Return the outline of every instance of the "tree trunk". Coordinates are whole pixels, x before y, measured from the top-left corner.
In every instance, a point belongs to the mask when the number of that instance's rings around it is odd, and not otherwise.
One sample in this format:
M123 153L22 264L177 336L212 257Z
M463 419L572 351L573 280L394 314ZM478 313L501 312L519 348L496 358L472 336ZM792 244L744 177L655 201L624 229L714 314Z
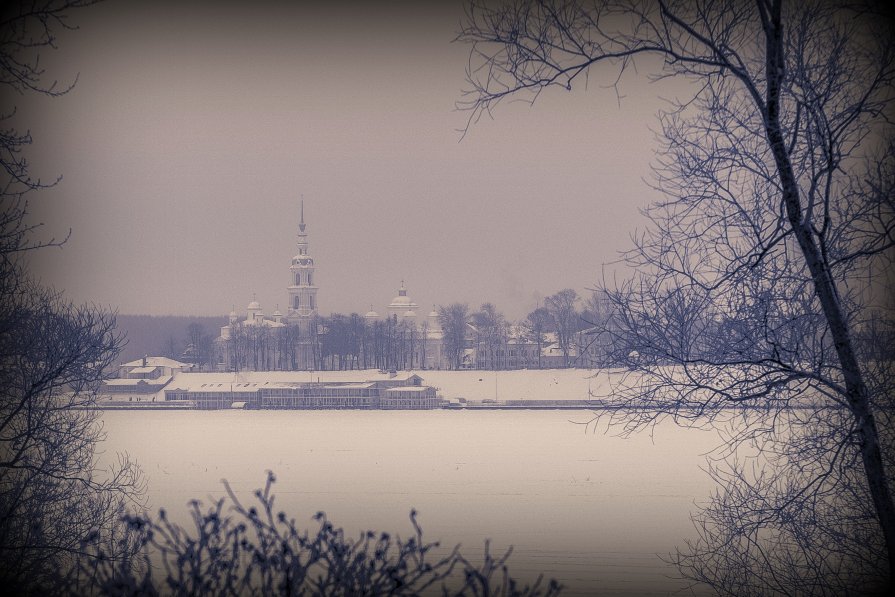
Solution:
M766 105L764 117L766 130L780 178L787 218L811 274L817 296L829 328L843 373L848 403L855 420L855 425L859 433L860 452L869 489L883 534L888 554L890 583L895 585L895 508L883 465L878 431L871 407L869 393L861 371L830 270L812 234L810 222L805 221L799 194L799 189L787 151L779 119L779 104L780 84L784 75L783 33L781 19L781 1L777 0L773 5L765 30L767 49L766 63L767 79Z

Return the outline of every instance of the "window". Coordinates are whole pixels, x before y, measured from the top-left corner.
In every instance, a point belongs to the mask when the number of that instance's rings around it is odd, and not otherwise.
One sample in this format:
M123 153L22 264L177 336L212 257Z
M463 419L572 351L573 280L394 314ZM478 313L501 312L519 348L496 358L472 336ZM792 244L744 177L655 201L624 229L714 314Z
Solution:
M295 285L300 285L301 283L301 277L300 272L295 274Z
M312 272L308 272L307 275L307 281L308 285L313 285L312 278Z
M315 304L314 295L310 295L309 300L310 298L310 308L313 309L315 308Z
M299 296L296 295L294 298L293 304L293 308L296 309L298 309L300 304Z

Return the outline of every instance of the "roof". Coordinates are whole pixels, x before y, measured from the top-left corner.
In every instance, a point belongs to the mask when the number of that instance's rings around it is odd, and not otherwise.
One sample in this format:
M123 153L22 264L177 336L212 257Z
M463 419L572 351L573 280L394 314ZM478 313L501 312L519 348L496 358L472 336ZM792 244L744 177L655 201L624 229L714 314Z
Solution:
M164 377L159 377L155 379L121 379L116 377L103 382L103 389L114 390L124 390L140 388L160 388L165 387L172 378L169 374Z
M191 367L192 365L185 363L166 357L145 357L146 362L145 366L150 367L167 367L172 368ZM133 361L123 364L124 367L143 367L143 359L138 359Z
M247 320L243 323L247 325L264 326L262 327L275 328L284 327L287 325L281 322L277 322L271 319L263 318L253 320Z
M391 309L403 307L410 308L416 308L418 305L412 301L408 296L398 296L394 297L389 306Z
M407 393L416 393L425 392L431 389L429 386L404 386L400 387L392 388L385 389L386 393L396 392Z
M158 366L145 366L147 367L139 366L141 367L136 367L130 370L130 373L151 373L158 369Z
M406 381L414 378L423 379L420 375L410 372L401 372L382 380L376 380L379 381Z
M250 395L257 394L259 388L255 387L248 388L232 386L229 384L220 384L220 387L216 386L201 387L177 388L170 389L169 391L189 394L204 393L222 393L234 395Z
M363 387L367 384L381 382L392 382L405 380L416 374L411 372L399 372L398 376L389 378L387 373L378 373L370 370L352 370L350 371L279 371L257 372L252 371L228 372L175 372L174 380L166 389L172 392L175 388L181 391L219 391L225 388L229 391L232 383L233 391L251 391L262 388L293 387L310 383L331 385L351 383L351 387Z
M394 297L388 307L390 310L394 310L398 309L403 310L414 310L419 306L407 296L407 292L402 280L402 282L398 296Z
M129 379L115 378L109 379L104 382L104 386L112 388L121 389L150 386L156 386L161 387L171 381L172 377L170 376L166 376L153 379Z

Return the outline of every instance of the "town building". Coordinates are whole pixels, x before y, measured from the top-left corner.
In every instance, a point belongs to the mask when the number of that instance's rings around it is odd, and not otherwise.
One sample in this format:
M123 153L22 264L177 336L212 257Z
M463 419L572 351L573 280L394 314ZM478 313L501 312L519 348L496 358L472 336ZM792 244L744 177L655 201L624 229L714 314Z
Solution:
M104 396L110 401L122 403L148 401L165 387L177 374L188 372L193 369L193 365L165 357L147 357L119 365L118 377L105 380L100 389L100 394Z
M106 380L98 394L97 406L104 409L131 408L199 409L203 410L241 408L252 409L394 409L413 410L439 408L443 404L433 387L424 384L421 376L414 374L377 374L373 372L360 373L369 379L354 380L345 374L331 373L329 378L309 380L307 372L289 371L193 373L187 364L182 370L172 366L171 374L148 379L138 378L118 378ZM338 379L344 374L348 379Z
M199 409L245 408L252 409L396 409L413 410L437 408L441 405L434 388L422 385L422 377L412 374L376 380L314 382L300 381L257 381L232 384L210 382L199 384L187 378L183 378L164 391L165 403L186 402Z

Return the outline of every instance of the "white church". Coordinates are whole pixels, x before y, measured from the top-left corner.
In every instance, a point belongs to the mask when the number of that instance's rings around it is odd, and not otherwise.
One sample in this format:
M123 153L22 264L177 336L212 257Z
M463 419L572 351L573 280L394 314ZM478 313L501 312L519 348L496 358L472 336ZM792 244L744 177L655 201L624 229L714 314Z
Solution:
M222 327L217 343L219 367L228 370L238 370L242 364L247 369L294 369L309 370L314 368L314 349L317 331L317 295L318 287L314 285L315 264L309 252L307 228L304 219L304 206L302 200L297 246L298 253L291 260L290 272L291 284L287 287L288 307L285 317L277 308L269 319L264 316L261 305L253 298L246 308L246 318L240 321L235 309L230 312L228 325ZM287 325L292 323L292 329L299 337L289 344L288 354L282 355ZM255 361L260 356L260 362L240 363L242 352L251 352ZM240 343L265 342L265 347L252 346L243 351ZM275 333L259 333L263 330Z
M307 228L304 218L304 206L302 200L296 255L291 259L290 284L287 288L288 306L285 316L277 308L270 317L264 315L262 307L255 298L247 305L245 318L241 320L235 310L230 312L228 325L223 326L216 342L217 368L224 370L281 370L286 369L311 370L315 368L315 352L318 346L318 288L315 284L315 263L309 252ZM418 305L408 295L403 280L397 294L381 315L371 308L364 317L367 326L388 319L414 331L419 341L419 365L427 369L440 369L448 367L443 347L443 333L439 325L437 313L434 309L424 318L418 316Z

